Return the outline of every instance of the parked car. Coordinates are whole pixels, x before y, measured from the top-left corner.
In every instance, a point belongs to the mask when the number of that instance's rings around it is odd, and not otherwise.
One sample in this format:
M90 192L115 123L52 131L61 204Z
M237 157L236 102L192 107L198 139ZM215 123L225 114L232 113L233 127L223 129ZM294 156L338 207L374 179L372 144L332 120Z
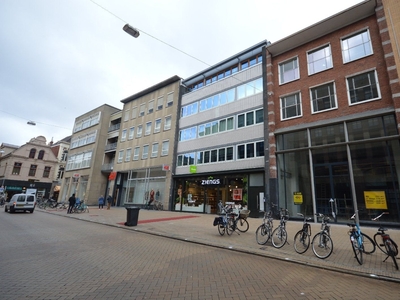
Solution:
M14 194L10 200L6 200L5 207L5 212L9 212L12 213L16 211L28 211L32 214L34 210L36 205L36 196L33 194Z

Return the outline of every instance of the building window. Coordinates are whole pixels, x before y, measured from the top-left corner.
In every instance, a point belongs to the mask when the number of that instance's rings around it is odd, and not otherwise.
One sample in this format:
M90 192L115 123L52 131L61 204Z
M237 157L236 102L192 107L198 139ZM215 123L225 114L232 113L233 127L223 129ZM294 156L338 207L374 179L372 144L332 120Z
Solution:
M134 152L133 160L137 160L139 159L140 147L135 147Z
M156 133L160 132L161 126L161 119L159 119L155 120L154 134L155 133Z
M145 114L145 104L141 104L140 107L139 116L144 116Z
M38 154L38 158L39 160L43 160L45 152L44 150L40 150Z
M157 110L161 110L163 108L164 102L164 97L159 97L157 100Z
M377 77L376 71L371 71L365 73L353 76L347 78L347 82L348 94L350 101L350 105L362 102L373 100L380 98L380 92Z
M134 129L136 128L132 127L129 129L129 133L128 138L130 140L134 138Z
M124 155L124 150L120 150L118 154L118 158L117 162L120 163L122 163Z
M152 101L149 101L148 106L148 114L149 114L153 113L154 109L154 100L150 100Z
M131 154L132 150L133 149L129 148L126 150L125 161L128 162L131 160Z
M137 128L137 133L136 137L139 138L142 136L142 125L139 125Z
M195 158L195 154L194 152L192 153L188 153L180 155L178 155L177 165L180 166L185 166L194 165Z
M326 45L326 46L320 48L316 50L309 51L307 55L308 63L308 74L311 75L328 69L332 68L333 64L332 61L332 55L330 45Z
M285 96L280 98L281 112L281 120L289 119L292 118L302 116L301 100L300 93L296 93L291 95Z
M126 139L127 133L127 129L123 129L122 132L121 138L121 142L125 141Z
M19 175L21 170L22 164L23 163L19 163L18 162L14 163L14 164L12 172L13 175Z
M35 176L37 168L37 165L31 165L30 168L28 176Z
M130 111L128 110L124 112L124 121L128 121L130 116Z
M197 135L197 128L195 125L194 127L188 128L180 131L179 134L179 141L184 141L189 140L196 139Z
M299 79L299 68L298 59L297 57L292 59L285 62L279 64L279 83L282 84Z
M36 151L37 150L33 148L30 150L29 157L30 158L35 158Z
M259 157L264 156L264 143L265 142L261 141L260 142L250 143L239 145L237 147L237 160L241 159Z
M165 117L164 127L164 131L167 130L171 129L171 125L172 117L170 116L166 116L168 117Z
M151 157L157 157L158 155L158 145L159 147L158 143L153 143L152 146L152 150Z
M343 38L341 42L342 46L343 62L346 63L359 59L372 54L372 46L370 37L368 29L363 31L349 37Z
M148 158L149 146L150 145L145 145L143 146L142 159L146 159Z
M169 141L163 141L162 144L162 149L161 156L165 156L168 155L169 151Z
M131 115L132 119L135 119L137 116L137 109L138 111L137 107L133 107L135 108L132 108L132 117Z
M334 82L316 87L310 89L311 99L312 112L315 113L322 111L328 110L332 109L337 108L337 105L335 89Z
M50 174L51 167L47 166L44 167L43 177L45 178L49 178Z
M146 124L145 135L149 135L151 132L152 122L147 122Z
M167 95L167 107L169 107L173 105L173 98L174 94L172 93L171 93Z

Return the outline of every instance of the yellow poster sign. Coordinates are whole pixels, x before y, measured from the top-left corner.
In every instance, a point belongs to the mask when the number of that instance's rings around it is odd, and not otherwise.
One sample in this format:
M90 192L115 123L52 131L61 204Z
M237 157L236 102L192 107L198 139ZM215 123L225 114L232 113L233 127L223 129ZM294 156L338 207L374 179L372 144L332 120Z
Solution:
M294 192L293 195L294 199L294 203L295 205L299 205L303 203L303 199L302 194L301 192Z
M364 196L366 207L366 209L381 209L385 210L387 209L387 205L385 193L384 191L364 191Z

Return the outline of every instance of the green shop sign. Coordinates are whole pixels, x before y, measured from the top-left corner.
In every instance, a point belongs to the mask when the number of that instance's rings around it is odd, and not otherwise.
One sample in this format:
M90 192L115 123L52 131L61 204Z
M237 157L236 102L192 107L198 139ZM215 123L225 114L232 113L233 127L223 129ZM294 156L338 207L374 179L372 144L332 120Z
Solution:
M10 186L6 186L6 191L21 191L22 189L22 187Z
M189 169L190 173L197 173L197 166L195 165L190 165Z

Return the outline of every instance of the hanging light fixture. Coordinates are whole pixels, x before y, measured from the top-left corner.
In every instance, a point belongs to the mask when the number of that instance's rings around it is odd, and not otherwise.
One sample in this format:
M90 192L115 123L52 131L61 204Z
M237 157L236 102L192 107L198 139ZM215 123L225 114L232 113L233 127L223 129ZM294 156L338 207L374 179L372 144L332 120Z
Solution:
M123 30L129 34L130 35L136 38L139 37L140 33L136 28L134 28L128 24L126 24L125 26L124 24Z

